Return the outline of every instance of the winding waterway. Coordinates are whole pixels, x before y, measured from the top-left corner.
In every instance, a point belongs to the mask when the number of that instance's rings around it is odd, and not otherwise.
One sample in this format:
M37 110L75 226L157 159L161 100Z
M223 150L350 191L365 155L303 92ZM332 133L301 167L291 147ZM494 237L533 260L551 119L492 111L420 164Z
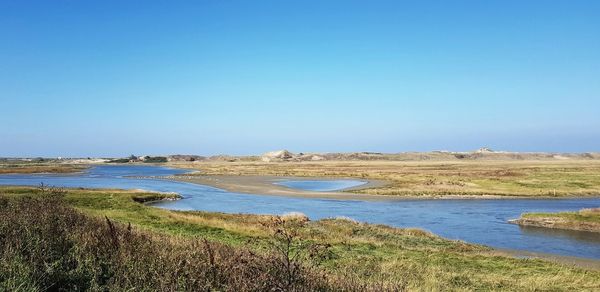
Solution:
M129 176L165 176L183 173L186 171L154 166L96 166L81 174L65 175L0 175L0 185L37 185L42 182L49 185L69 187L139 189L164 192L177 192L184 198L180 200L155 203L156 207L177 210L197 210L233 213L280 214L291 212L302 212L314 220L329 217L345 216L360 221L385 224L398 227L412 227L421 228L447 238L482 244L498 248L513 249L587 258L600 259L600 234L596 233L521 227L506 222L517 217L523 212L542 211L569 211L600 206L600 198L565 199L457 200L404 200L370 201L282 197L233 193L208 186L166 180L130 178ZM357 181L343 181L335 180L329 185L321 180L316 186L320 190L330 190L355 186ZM292 183L288 182L287 187L306 188L315 187L315 184Z
M323 192L340 190L347 189L363 185L367 183L366 181L354 180L285 180L274 183L274 184L284 186L289 188L305 190L310 191L316 191Z

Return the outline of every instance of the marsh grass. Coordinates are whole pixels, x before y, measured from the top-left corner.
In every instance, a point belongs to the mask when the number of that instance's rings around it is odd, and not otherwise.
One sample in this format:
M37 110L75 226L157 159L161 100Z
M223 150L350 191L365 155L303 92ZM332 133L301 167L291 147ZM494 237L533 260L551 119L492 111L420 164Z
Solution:
M77 211L66 204L60 193L51 192L43 195L14 198L0 197L0 291L78 291L83 290L106 291L210 291L336 291L341 290L352 291L390 289L397 290L394 286L361 283L355 280L332 276L300 261L296 255L302 254L303 247L295 244L295 238L284 241L295 248L294 256L281 254L280 248L260 255L246 248L235 247L197 237L180 237L149 232L115 222L107 218L92 218ZM280 247L284 239L274 236L274 246ZM278 226L289 231L291 227Z
M0 174L20 174L43 173L73 173L78 172L84 170L87 166L66 164L50 163L0 163Z
M428 161L411 162L397 161L339 161L266 163L262 162L217 162L209 161L190 163L172 163L173 166L199 169L203 172L194 175L261 175L323 177L350 177L386 181L387 185L367 189L355 190L349 192L383 195L410 196L475 196L486 195L501 196L554 197L600 195L600 160L532 161L493 161L477 160L475 161Z
M524 218L560 218L569 221L579 222L596 223L600 225L600 208L590 208L586 209L583 209L579 211L573 212L546 213L526 213L521 216Z
M534 226L551 228L568 229L593 232L600 232L600 208L588 208L573 212L543 213L539 212L533 213L525 213L520 216L522 217L515 221L517 224Z
M222 290L246 289L239 283L258 280L278 281L273 290L303 290L397 290L426 291L457 290L461 291L484 290L528 291L541 290L564 291L592 291L600 289L600 272L576 268L534 259L516 259L497 255L487 247L444 239L423 230L393 228L388 226L367 224L345 219L329 219L310 221L300 214L281 216L230 214L207 212L181 212L164 210L137 203L135 198L168 195L114 190L66 190L61 203L54 204L36 197L39 192L36 188L16 187L2 187L0 191L2 215L0 239L15 243L2 256L2 279L4 287L17 287L35 280L39 287L52 284L43 279L82 278L86 285L141 285L149 290L184 290L188 287ZM39 247L38 259L47 256L48 246L62 246L54 255L66 252L67 256L45 259L37 270L30 267L32 260L23 260L27 253L14 252L34 248L51 237L50 242L67 242L67 248L60 244L45 244ZM136 244L118 253L119 262L112 262L114 245L106 216L115 227L119 246L128 244L121 241L132 233ZM76 264L56 277L46 266L69 267L74 258ZM248 289L262 290L266 288L250 282ZM156 282L140 283L146 277L157 277ZM301 276L300 280L289 281L289 274ZM231 255L245 260L243 264L235 262ZM127 286L109 286L121 291ZM177 283L160 277L177 278ZM123 278L110 278L120 272ZM17 280L24 274L28 281ZM207 245L217 250L208 252ZM211 264L211 257L219 260ZM215 268L219 273L215 281ZM206 272L194 272L196 268Z

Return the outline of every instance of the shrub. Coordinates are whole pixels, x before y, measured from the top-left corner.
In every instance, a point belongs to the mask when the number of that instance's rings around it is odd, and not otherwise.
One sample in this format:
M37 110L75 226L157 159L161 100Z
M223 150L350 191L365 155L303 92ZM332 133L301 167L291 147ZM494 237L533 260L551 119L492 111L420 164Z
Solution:
M157 156L155 157L147 157L142 161L145 163L164 163L168 161L166 157Z
M385 287L368 286L355 279L334 277L300 261L309 249L298 246L292 224L304 224L302 220L284 220L278 217L274 223L274 252L257 253L249 249L230 246L200 238L185 238L146 231L114 222L108 218L88 217L64 203L62 190L41 185L37 194L15 198L0 197L0 291L27 290L92 290L191 291L322 291L343 290L347 291L380 290Z
M126 163L130 162L130 159L126 158L122 158L120 159L116 159L110 160L106 163Z

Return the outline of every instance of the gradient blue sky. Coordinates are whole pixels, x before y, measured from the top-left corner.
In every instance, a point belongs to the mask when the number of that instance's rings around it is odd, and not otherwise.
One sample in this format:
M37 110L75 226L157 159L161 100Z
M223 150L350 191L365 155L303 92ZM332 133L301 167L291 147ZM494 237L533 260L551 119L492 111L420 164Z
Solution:
M484 145L500 150L573 152L600 151L600 1L172 1L0 1L0 156L122 156L130 154L163 154L180 153L207 154L249 154L284 148L302 152L472 150Z

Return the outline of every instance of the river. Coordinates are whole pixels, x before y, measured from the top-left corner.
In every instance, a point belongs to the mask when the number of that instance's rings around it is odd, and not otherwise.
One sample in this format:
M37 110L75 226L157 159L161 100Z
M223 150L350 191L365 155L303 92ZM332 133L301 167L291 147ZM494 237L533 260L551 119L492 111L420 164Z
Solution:
M152 205L157 207L176 210L195 210L234 213L273 214L282 214L290 212L302 212L314 220L325 218L343 216L364 222L385 224L398 227L412 227L424 229L449 239L456 239L498 248L530 251L600 260L600 234L596 233L523 227L507 223L507 220L517 218L522 212L546 211L551 212L576 210L600 206L600 198L538 199L516 199L404 200L370 201L303 198L232 193L209 186L158 179L146 179L132 178L128 176L164 176L185 173L184 170L153 166L96 166L80 174L60 175L51 174L43 175L0 175L0 185L38 185L42 182L49 185L67 187L141 189L152 191L175 192L183 196L182 200L159 202ZM330 186L320 181L317 187L326 191L339 186L345 187L357 185L356 181L344 182L336 179ZM302 188L302 183L291 182L288 186Z

